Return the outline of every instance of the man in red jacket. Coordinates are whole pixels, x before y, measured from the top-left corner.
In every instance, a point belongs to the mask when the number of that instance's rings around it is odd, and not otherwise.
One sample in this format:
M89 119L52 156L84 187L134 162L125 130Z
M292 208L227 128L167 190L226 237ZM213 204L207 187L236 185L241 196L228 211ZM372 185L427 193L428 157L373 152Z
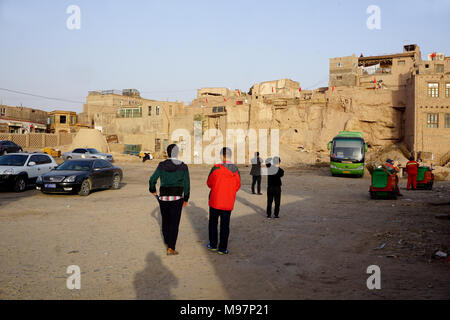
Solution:
M417 179L419 163L415 161L413 156L412 155L406 165L407 173L408 173L407 190L410 190L410 186L412 185L413 190L416 190L417 184Z
M230 161L232 154L231 148L223 148L221 151L222 163L214 165L210 172L207 182L207 186L211 189L209 196L209 242L206 247L211 251L217 252L220 254L229 254L227 249L229 233L230 216L233 209L237 192L241 186L240 174L238 168ZM218 244L218 221L220 217L220 241Z

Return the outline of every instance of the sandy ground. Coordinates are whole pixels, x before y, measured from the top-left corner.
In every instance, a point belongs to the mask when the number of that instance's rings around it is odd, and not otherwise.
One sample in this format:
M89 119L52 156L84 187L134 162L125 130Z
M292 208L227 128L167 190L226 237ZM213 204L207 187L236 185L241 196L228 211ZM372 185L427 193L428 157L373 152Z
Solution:
M148 193L148 179L157 163L117 163L125 170L122 189L95 192L86 198L75 195L45 195L33 189L20 194L0 192L0 299L295 299L450 299L450 263L430 258L437 249L450 250L450 221L434 218L437 213L450 213L450 205L433 205L450 201L450 182L437 182L434 191L403 191L405 196L397 200L370 200L368 194L369 179L332 178L326 169L287 169L283 187L281 220L265 220L265 179L263 179L263 197L250 194L249 168L241 167L243 182L232 215L228 257L206 251L208 212L206 179L209 167L190 167L192 189L190 205L183 212L177 246L180 256L166 256L160 232L160 215L156 200ZM81 269L81 290L66 289L66 270L69 265L78 265ZM373 291L366 288L367 268L370 264L381 267L381 289ZM374 249L385 243L384 249Z

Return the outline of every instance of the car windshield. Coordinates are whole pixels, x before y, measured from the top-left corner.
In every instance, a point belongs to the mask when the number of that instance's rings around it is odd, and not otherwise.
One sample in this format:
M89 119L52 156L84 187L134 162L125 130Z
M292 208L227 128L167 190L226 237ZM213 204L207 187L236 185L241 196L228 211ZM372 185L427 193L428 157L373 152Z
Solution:
M89 153L94 154L100 153L99 152L99 151L95 149L91 148L89 148L87 149Z
M25 163L28 157L27 155L3 155L5 156L0 156L0 166L24 166Z
M60 170L79 171L89 171L91 170L92 162L90 161L84 161L70 160L65 162L56 168L56 170Z
M362 140L358 139L335 139L333 145L332 154L331 158L339 160L352 160L361 161L363 157L364 153L364 144Z

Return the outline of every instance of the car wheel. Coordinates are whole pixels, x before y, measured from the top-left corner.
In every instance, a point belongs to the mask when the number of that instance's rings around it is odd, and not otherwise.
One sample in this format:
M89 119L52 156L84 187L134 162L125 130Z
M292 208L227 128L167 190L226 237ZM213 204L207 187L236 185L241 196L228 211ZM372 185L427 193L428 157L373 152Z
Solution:
M8 151L6 149L3 153L3 155L7 155L8 153Z
M25 191L26 187L27 187L25 178L21 176L17 178L14 184L14 191L17 192L21 192Z
M65 160L71 160L73 158L69 156L65 158L67 159Z
M82 182L79 193L80 196L88 196L90 194L91 188L91 183L89 179L87 179Z
M112 189L115 189L116 190L120 188L120 176L121 175L117 174L115 175L114 175L112 183Z

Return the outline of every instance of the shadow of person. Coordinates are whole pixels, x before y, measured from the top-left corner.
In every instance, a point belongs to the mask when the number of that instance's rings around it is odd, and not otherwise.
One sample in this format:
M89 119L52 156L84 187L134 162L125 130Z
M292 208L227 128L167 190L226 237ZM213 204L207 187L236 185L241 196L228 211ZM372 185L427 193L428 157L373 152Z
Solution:
M170 290L178 286L178 280L170 270L162 264L161 258L152 252L149 252L146 257L146 265L145 269L135 274L133 283L136 293L136 299L141 300L148 300L152 299L161 300L165 300L173 298Z
M265 209L258 206L252 203L246 199L239 196L236 196L236 200L237 200L243 204L253 209L257 214L266 215L266 213Z

